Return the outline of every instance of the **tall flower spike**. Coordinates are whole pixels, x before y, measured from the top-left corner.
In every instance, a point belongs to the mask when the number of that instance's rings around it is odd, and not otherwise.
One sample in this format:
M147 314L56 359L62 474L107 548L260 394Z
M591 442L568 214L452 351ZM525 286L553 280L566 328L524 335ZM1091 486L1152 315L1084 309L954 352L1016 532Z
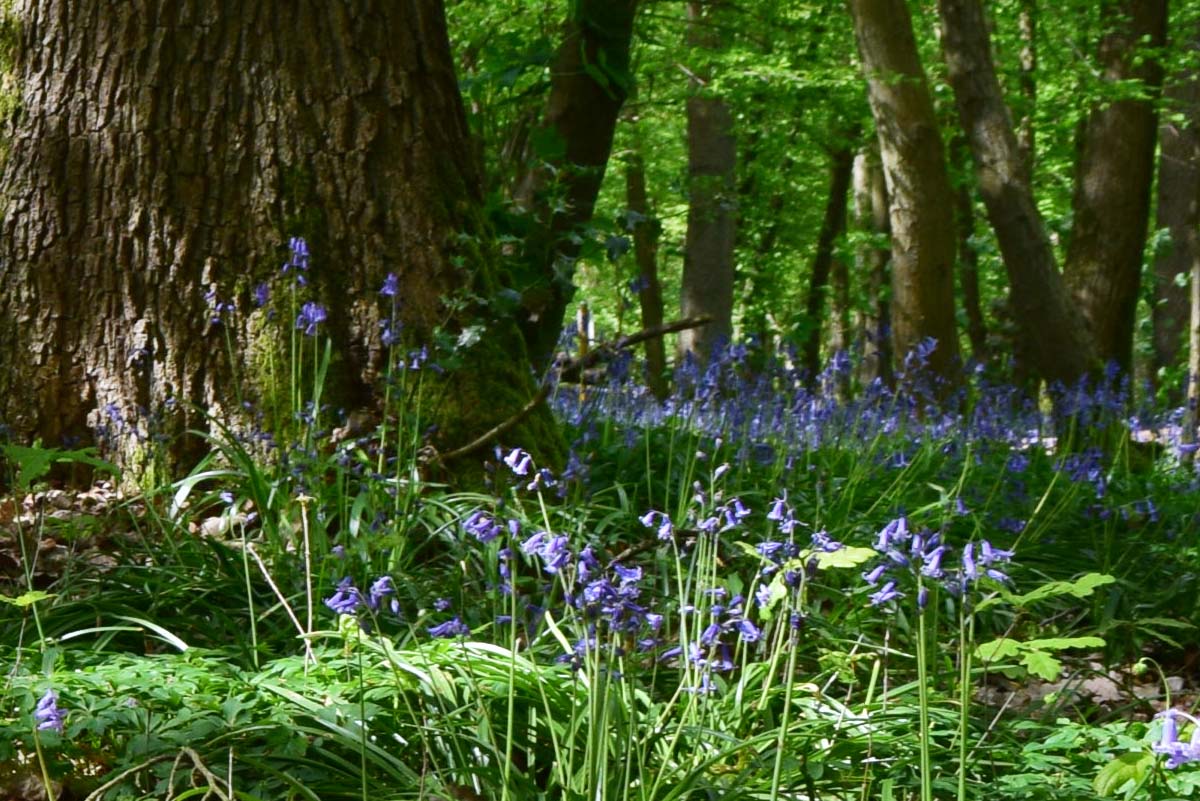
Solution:
M64 728L66 713L57 704L58 697L54 689L48 689L38 702L34 712L34 717L38 724L36 728L40 731L52 730L62 734Z

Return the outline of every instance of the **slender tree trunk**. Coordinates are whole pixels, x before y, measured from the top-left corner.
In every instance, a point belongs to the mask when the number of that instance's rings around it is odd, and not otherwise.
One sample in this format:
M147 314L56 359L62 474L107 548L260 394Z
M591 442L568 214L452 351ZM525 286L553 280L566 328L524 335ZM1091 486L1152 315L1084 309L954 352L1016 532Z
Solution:
M954 380L960 367L954 310L954 274L955 240L950 186L941 135L925 76L919 58L907 5L904 0L849 0L880 145L890 202L892 246L892 343L897 355L909 353L929 337L937 340L937 347L929 357L929 368L942 376Z
M862 325L864 344L859 373L859 382L865 385L878 379L890 386L893 380L893 366L890 330L890 248L876 244L859 245L856 255L856 272L866 277L869 308ZM890 236L890 229L887 192L876 143L861 150L855 159L853 170L855 229L883 242Z
M831 153L830 178L830 187L822 223L818 235L806 305L806 333L803 349L803 362L810 388L815 388L817 377L821 370L820 347L822 336L824 302L835 257L834 248L837 240L845 232L847 199L852 177L854 154L849 143L842 143Z
M1200 80L1194 67L1190 67L1172 80L1165 92L1171 114L1159 127L1160 155L1157 197L1157 228L1168 230L1170 237L1169 247L1157 256L1154 266L1154 302L1152 312L1154 363L1152 373L1156 382L1164 369L1176 366L1180 359L1189 304L1186 279L1200 254L1200 93ZM1200 34L1193 32L1188 47L1193 58L1200 52ZM1186 382L1181 392L1172 393L1177 402L1186 391Z
M982 309L979 285L979 257L974 243L975 227L974 201L971 190L969 144L959 135L952 144L951 149L959 176L955 194L956 228L958 235L959 278L967 324L968 337L971 344L973 361L984 363L988 360L987 331Z
M661 325L664 319L663 300L657 265L657 244L661 226L654 216L648 200L644 162L640 152L634 152L628 156L625 169L627 209L631 214L635 258L638 269L638 285L642 328L649 329ZM646 360L647 384L653 394L661 400L669 394L666 372L665 346L662 337L654 337L644 343Z
M1200 419L1200 257L1193 259L1190 281L1190 314L1187 394L1185 410L1182 423L1181 442L1186 445L1196 444L1197 438L1197 426ZM1187 461L1191 462L1195 460L1194 452L1188 452Z
M702 84L708 80L706 69L696 70L692 96L687 99L689 208L681 293L681 314L686 317L704 315L712 317L713 323L679 333L678 344L680 360L688 353L703 362L716 344L732 335L736 201L735 173L736 161L736 142L732 115L726 102ZM688 40L695 52L714 51L722 46L719 30L713 23L715 2L706 4L692 0L688 5L689 29Z
M1100 359L1115 362L1125 373L1131 370L1134 324L1149 213L1157 125L1156 100L1162 81L1162 67L1155 54L1144 49L1164 47L1167 16L1167 0L1110 0L1101 6L1105 32L1100 43L1099 59L1106 82L1140 81L1144 98L1107 101L1093 109L1086 122L1074 185L1072 230L1066 253L1065 276L1088 322Z
M514 201L533 216L533 224L525 242L525 256L517 280L523 296L524 319L520 325L536 370L548 365L563 327L564 315L574 293L573 274L579 247L575 233L590 221L610 154L617 119L632 82L629 62L637 0L579 0L574 3L552 66L551 89L539 135L530 137L529 142L544 147L541 153L530 148L525 157L531 168L519 179Z
M980 0L939 0L945 57L962 127L967 134L977 171L979 190L995 231L1011 287L1011 299L1019 337L1018 353L1027 354L1039 375L1048 380L1070 382L1087 373L1095 363L1094 351L1084 323L1059 273L1051 245L1027 179L1027 172L1002 95L992 60L986 24Z
M1022 157L1022 163L1025 170L1024 181L1031 186L1036 155L1035 128L1034 120L1037 102L1037 29L1038 13L1037 0L1019 0L1018 28L1021 47L1019 56L1020 72L1021 113L1017 130L1017 144Z
M193 458L203 443L174 434L206 425L197 409L228 422L238 414L238 377L249 400L268 408L280 388L267 365L280 334L286 342L297 308L288 300L294 272L278 277L288 235L307 237L313 261L300 297L325 304L328 316L315 333L333 339L328 397L349 407L367 402L387 352L379 336L392 304L378 293L388 272L398 272L404 330L416 343L476 326L477 341L454 354L463 367L431 382L425 421L438 425L437 447L455 447L508 416L534 391L519 334L511 320L491 318L462 294L490 297L498 290L483 216L480 171L473 158L440 3L436 0L399 4L369 0L337 0L300 6L284 0L220 0L211 4L32 0L23 6L17 57L23 91L21 116L0 183L3 212L0 230L0 334L0 417L18 440L87 441L118 418L144 435L153 426L177 460ZM536 414L518 435L531 449L554 431L548 415ZM124 437L111 455L144 465L149 440ZM262 309L251 303L257 285L274 281L277 291ZM235 303L238 311L221 315L217 301ZM226 332L237 356L226 358Z

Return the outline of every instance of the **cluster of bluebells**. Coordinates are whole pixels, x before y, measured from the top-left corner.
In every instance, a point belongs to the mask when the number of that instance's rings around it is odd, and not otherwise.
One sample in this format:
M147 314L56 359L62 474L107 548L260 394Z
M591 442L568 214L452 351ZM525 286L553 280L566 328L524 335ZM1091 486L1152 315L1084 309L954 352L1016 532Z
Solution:
M705 694L715 691L714 675L732 672L735 666L733 659L736 640L749 644L758 642L762 637L762 631L748 618L744 597L740 595L730 597L727 589L718 587L706 591L705 595L711 602L707 610L708 622L698 639L687 643L686 650L686 660L698 675L697 685L685 688L689 692ZM685 649L682 644L666 650L660 655L660 660L680 659L685 657Z
M376 615L383 609L385 600L392 614L400 615L400 604L395 595L395 588L391 577L385 575L373 582L365 594L354 584L352 577L345 577L339 582L333 595L323 600L326 606L339 615L347 615L360 617Z
M1174 769L1190 762L1200 761L1200 721L1191 715L1176 709L1168 709L1158 715L1162 720L1162 729L1159 741L1152 746L1153 752L1167 756L1166 768ZM1179 722L1180 718L1192 724L1192 735L1189 742L1179 741Z
M59 733L63 732L66 716L66 712L59 707L57 693L52 689L48 689L38 702L34 712L34 717L39 731L54 731Z
M297 285L304 286L308 283L305 275L310 265L310 255L306 240L301 237L291 237L289 241L289 258L283 265L280 272L285 275L292 273Z
M1044 432L1056 430L1055 421L1017 388L989 381L986 371L973 369L959 388L943 398L913 390L934 345L926 341L903 363L908 376L894 388L878 378L868 379L852 398L842 391L846 371L857 372L851 365L870 362L861 352L835 358L816 382L797 366L805 361L785 345L773 354L754 341L719 347L705 364L686 359L677 367L672 395L661 401L638 383L613 374L608 382L591 387L584 397L572 392L554 393L552 402L559 417L582 428L600 419L633 438L656 427L682 427L701 436L731 440L739 462L772 461L789 468L802 454L833 444L842 448L867 447L890 469L900 469L911 460L911 454L935 441L958 449L968 442L995 443L1021 452L1048 445ZM1136 416L1128 415L1127 386L1112 373L1101 383L1084 381L1070 388L1053 387L1056 413L1075 414L1083 427L1124 419L1133 429L1164 430L1175 451L1180 451L1178 415L1140 410ZM1102 476L1082 463L1062 467L1103 492ZM562 344L568 351L575 343L565 339Z
M918 532L910 529L906 517L902 516L892 520L880 531L874 547L884 558L862 576L867 584L877 590L870 595L870 605L879 606L905 596L901 586L905 577L910 576L943 584L951 593L966 598L970 588L984 575L998 582L1007 582L1007 576L997 567L1011 560L1012 552L995 548L986 540L966 544L962 550L960 566L956 569L946 569L948 546L943 542L939 533L928 530ZM928 601L928 582L918 580L917 606L923 609Z

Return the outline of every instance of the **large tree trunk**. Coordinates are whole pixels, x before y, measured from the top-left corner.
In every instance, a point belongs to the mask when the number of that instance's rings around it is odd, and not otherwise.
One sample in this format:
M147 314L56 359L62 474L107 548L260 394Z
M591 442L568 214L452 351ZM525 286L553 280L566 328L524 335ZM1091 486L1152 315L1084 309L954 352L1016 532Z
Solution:
M825 297L828 293L831 271L835 257L834 246L846 229L847 198L852 176L854 153L850 144L845 142L837 144L831 156L829 193L812 263L810 283L806 303L806 333L803 348L803 362L810 388L815 388L817 377L821 370L820 351L824 314Z
M287 236L306 237L314 259L301 297L325 304L329 316L319 331L333 342L332 400L351 406L367 403L386 354L379 335L392 304L378 293L388 272L398 272L403 329L413 343L476 326L453 357L462 366L431 382L424 422L438 424L437 447L454 447L506 417L530 398L533 386L515 321L493 315L469 299L496 295L492 250L482 220L482 194L438 0L398 4L373 0L339 0L299 5L287 0L226 0L210 3L27 0L20 15L19 66L23 89L22 112L0 186L3 215L0 237L0 355L0 417L18 439L40 438L49 444L91 437L116 415L154 425L167 436L205 424L196 409L227 421L237 415L235 377L246 379L245 397L267 410L281 389L265 367L280 335L286 340L296 307L287 300L294 273L279 277ZM548 415L536 414L518 437L531 448L554 431ZM263 309L250 303L257 284L274 280L281 290ZM125 436L114 454L129 464L146 456L141 444ZM178 437L167 442L175 461L195 455L195 444ZM215 326L210 295L238 308ZM225 354L226 332L237 354L232 364Z
M1096 357L1084 323L1059 273L1049 238L1033 197L1026 162L1020 150L994 69L985 20L980 0L939 0L945 57L962 127L968 136L977 171L979 188L992 226L995 231L1012 291L1011 298L1019 340L1018 353L1028 355L1039 375L1048 380L1073 381L1092 369Z
M1200 254L1200 105L1200 80L1194 67L1190 67L1175 77L1165 91L1170 117L1160 125L1160 155L1157 196L1157 228L1168 230L1170 237L1169 248L1157 256L1154 266L1154 302L1152 312L1154 363L1153 375L1156 383L1162 370L1179 365L1184 329L1189 312L1189 301L1186 280ZM1194 31L1187 45L1193 58L1200 52L1200 36ZM1177 402L1183 393L1176 391L1173 396Z
M1143 98L1104 101L1092 110L1085 125L1074 184L1072 233L1067 248L1064 274L1087 320L1100 359L1114 362L1127 373L1131 369L1134 325L1150 204L1157 122L1156 100L1162 80L1162 69L1156 53L1146 48L1162 48L1165 43L1167 0L1110 0L1103 4L1101 13L1105 31L1099 47L1099 60L1106 82L1141 81Z
M638 269L637 283L643 329L650 329L662 325L664 316L662 293L657 264L657 242L661 227L650 207L646 185L645 167L641 152L634 152L628 156L625 173L627 206L631 219L635 259ZM647 385L655 396L661 400L669 394L666 372L665 344L662 337L653 337L644 343L646 361Z
M687 99L689 204L680 308L683 317L707 315L714 320L709 324L680 333L678 340L680 360L688 353L701 361L707 360L715 344L730 337L732 333L736 196L735 180L736 148L732 115L726 102L701 83L708 80L706 70L696 70L692 96ZM721 41L711 10L694 0L688 4L689 29L688 40L696 52L720 49Z
M889 270L891 253L890 248L876 244L864 244L857 247L855 263L858 275L866 275L868 308L862 319L864 345L858 373L860 382L865 385L878 379L891 386L893 376L893 365L890 332ZM887 192L876 144L863 149L856 157L853 169L853 187L856 230L881 241L889 238L890 232Z
M574 293L573 272L579 249L577 231L590 221L609 158L618 116L632 83L629 62L637 0L582 0L574 3L552 66L551 86L540 135L532 136L526 158L530 168L519 180L513 199L535 218L524 244L524 258L517 280L523 295L522 331L534 366L539 370L548 364L561 333L566 309Z
M937 339L937 346L929 358L929 368L947 378L955 379L961 366L956 332L953 273L955 250L952 192L944 158L944 148L926 79L919 60L907 3L903 0L849 0L859 50L868 82L869 98L880 144L890 203L892 247L892 338L897 357L903 357L928 338Z

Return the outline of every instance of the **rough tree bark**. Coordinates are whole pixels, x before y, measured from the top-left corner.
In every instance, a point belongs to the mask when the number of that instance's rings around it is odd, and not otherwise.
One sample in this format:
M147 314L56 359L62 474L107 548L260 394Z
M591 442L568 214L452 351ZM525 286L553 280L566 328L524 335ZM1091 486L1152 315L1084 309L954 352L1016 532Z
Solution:
M1020 339L1018 353L1027 354L1040 376L1047 380L1071 382L1090 371L1095 364L1095 352L1084 322L1058 270L1053 250L1027 179L1028 174L996 76L982 7L978 0L938 0L943 27L943 48L961 124L967 135L976 166L979 188L992 226L995 231L1011 287L1011 297Z
M637 0L580 0L571 4L572 9L552 66L551 87L541 127L542 135L530 137L530 143L551 143L551 152L527 152L524 157L530 168L519 180L513 196L516 204L534 217L524 243L524 258L516 278L523 297L522 333L536 370L547 366L562 330L565 312L575 291L572 279L579 246L575 233L591 219L611 151L615 127L632 82L629 63Z
M1152 375L1157 383L1161 370L1179 365L1185 325L1189 314L1189 297L1186 283L1177 281L1179 276L1189 277L1193 265L1200 256L1200 107L1200 80L1194 67L1190 67L1174 77L1165 90L1167 117L1159 127L1160 149L1157 200L1157 228L1168 230L1170 237L1169 247L1155 258L1152 319L1154 358ZM1187 44L1193 56L1200 50L1200 32L1193 31ZM1183 395L1177 391L1174 396L1177 402Z
M709 315L714 322L680 333L678 341L680 363L687 353L702 362L708 358L715 344L730 337L732 333L736 196L735 178L736 148L732 115L726 102L704 85L709 79L706 69L694 70L693 93L687 100L689 204L680 308L682 317ZM719 30L713 23L715 2L703 3L692 0L688 5L688 42L696 53L718 50L722 44Z
M1149 213L1157 127L1156 101L1162 81L1162 68L1155 51L1165 45L1168 0L1109 0L1100 7L1104 33L1099 46L1099 62L1105 82L1141 82L1142 97L1105 100L1091 111L1085 124L1074 184L1072 230L1066 253L1064 274L1087 320L1100 360L1115 362L1126 374L1131 370L1135 316Z
M247 380L247 397L265 404L272 390L258 357L294 323L284 292L260 310L250 302L257 284L277 277L288 235L307 237L313 258L308 291L329 310L319 333L331 336L341 401L366 404L384 357L379 327L391 310L378 291L389 271L399 274L401 318L413 343L477 324L478 341L455 354L462 365L432 386L425 420L438 424L437 445L451 448L518 409L534 392L517 324L469 298L495 296L494 261L483 220L480 172L473 158L439 0L340 0L298 5L290 0L234 0L107 3L96 0L27 0L21 9L18 63L23 89L21 115L0 185L0 351L7 369L0 373L0 417L17 439L88 440L109 414L156 416L167 435L204 425L194 407L228 420L234 416L235 374ZM516 437L528 448L557 440L548 413L535 415ZM216 327L208 294L238 304L238 312ZM177 460L195 456L195 443L179 437L168 444ZM234 338L239 365L225 358L224 333ZM132 445L115 454L129 463L139 457Z
M803 364L810 388L815 388L821 368L820 351L824 314L825 297L828 293L831 273L835 257L834 248L837 240L844 233L846 226L847 199L852 177L854 152L847 140L837 144L830 154L830 188L813 258L809 288L806 303L806 334L803 346Z
M862 321L864 345L858 380L865 385L877 379L890 386L893 379L893 366L890 331L890 248L872 244L862 244L857 248L855 265L858 274L866 276L870 307ZM853 187L856 230L874 239L885 240L890 236L890 228L886 185L876 144L865 148L856 156L853 169Z
M939 343L929 359L929 369L949 379L955 379L961 366L955 325L954 276L955 241L951 187L945 163L943 143L929 90L919 59L907 4L904 0L849 0L859 51L868 83L868 93L879 140L890 203L892 247L892 341L897 356L901 358L929 336Z

